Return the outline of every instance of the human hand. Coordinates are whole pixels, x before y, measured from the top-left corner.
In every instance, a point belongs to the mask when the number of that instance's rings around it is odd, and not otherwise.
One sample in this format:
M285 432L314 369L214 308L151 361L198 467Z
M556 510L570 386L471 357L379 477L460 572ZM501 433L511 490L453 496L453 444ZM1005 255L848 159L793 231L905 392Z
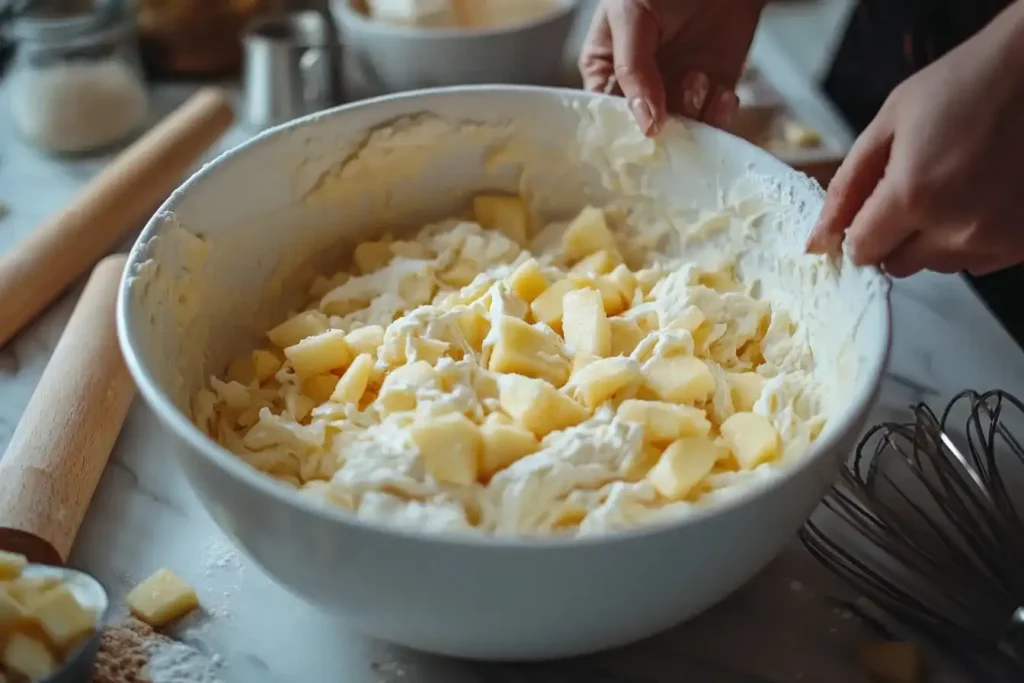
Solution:
M823 212L807 243L809 253L833 252L845 238L851 260L858 265L880 265L894 277L905 277L924 269L945 272L967 270L979 276L1024 261L1024 7L1024 2L1018 2L980 33L899 86L888 99L875 119L858 139L830 184Z
M579 67L586 88L592 91L621 93L627 98L633 116L646 135L657 135L669 113L677 113L721 127L727 126L735 116L739 104L734 89L743 67L765 0L601 0L579 59Z

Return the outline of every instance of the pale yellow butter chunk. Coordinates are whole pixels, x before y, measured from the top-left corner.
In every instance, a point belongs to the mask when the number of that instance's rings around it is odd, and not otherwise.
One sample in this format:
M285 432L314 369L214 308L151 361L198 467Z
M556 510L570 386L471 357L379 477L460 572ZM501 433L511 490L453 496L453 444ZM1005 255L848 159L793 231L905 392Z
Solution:
M729 417L721 424L720 431L723 438L738 463L742 469L750 470L762 464L776 459L780 451L780 439L776 430L764 416L750 412L738 412Z
M512 373L546 380L557 386L562 386L569 377L570 363L565 353L561 339L549 330L538 329L519 319L511 316L503 315L498 320L493 322L496 341L488 363L488 369L493 372Z
M560 329L563 313L563 299L565 294L580 287L577 283L569 279L564 279L556 282L533 300L530 306L530 310L535 320L546 324L554 329Z
M94 631L96 626L96 617L94 613L82 607L73 594L64 586L57 586L40 595L30 606L30 617L41 627L51 645L61 650L66 649Z
M586 365L573 375L570 380L575 392L575 398L592 411L624 388L641 383L643 379L639 364L629 358L615 357L596 360Z
M53 576L23 576L9 583L7 587L9 592L12 597L24 606L30 605L36 599L46 591L61 584L60 578Z
M622 262L621 256L615 249L603 249L583 258L573 266L570 272L575 274L588 275L600 275L609 273Z
M0 658L0 664L9 671L26 678L31 681L39 681L50 675L57 667L57 661L44 643L37 639L23 633L14 633L7 640Z
M460 288L470 284L479 272L479 265L471 261L459 260L438 274L438 278L447 286L455 288Z
M376 325L369 325L349 331L345 338L346 342L355 354L368 354L376 358L379 349L384 342L385 332L384 327Z
M590 417L585 408L560 392L553 386L547 382L518 375L503 375L498 378L499 388L499 404L511 417L537 436L542 437L552 432L574 426Z
M723 449L706 437L687 437L673 442L662 454L656 465L649 471L647 478L662 496L671 500L682 499L709 474L717 461L723 454Z
M529 207L525 201L519 197L498 195L482 195L474 198L473 203L473 212L475 220L484 228L497 229L511 239L521 245L526 243L529 236L531 219Z
M268 331L266 336L276 347L283 349L299 343L304 339L324 332L329 329L329 321L326 315L318 311L306 311L296 315Z
M394 256L410 259L419 260L428 260L434 258L434 255L428 247L418 242L412 241L397 241L389 244L389 249Z
M351 348L345 340L346 334L341 330L329 330L315 336L304 339L299 343L284 349L285 356L291 361L296 374L302 380L337 369L346 368L353 358L353 353Z
M339 377L331 373L322 374L314 376L302 382L301 388L303 393L311 399L316 404L321 404L329 401L339 381Z
M651 291L657 283L666 276L661 270L650 268L638 270L634 275L637 283L637 286L645 297L649 295Z
M522 458L535 452L539 447L539 442L532 432L523 427L512 422L510 418L500 413L494 413L487 418L481 428L483 444L480 472L480 477L485 480Z
M674 403L693 404L705 403L715 390L715 379L707 365L701 360L693 356L679 355L653 358L643 365L647 385L660 399Z
M10 631L22 624L27 615L25 608L10 592L7 586L0 584L0 641L2 641L5 633Z
M649 442L667 443L683 437L704 436L709 433L711 425L703 410L690 406L672 404L667 402L630 399L619 404L616 415L619 419L642 425L644 429L644 439Z
M20 576L23 570L28 563L27 558L23 555L11 552L0 550L0 581L6 581L11 580Z
M440 378L435 369L426 361L417 361L410 364L398 367L386 376L381 386L378 401L387 413L414 411L417 405L417 392L422 389L438 391L441 387Z
M361 274L370 274L388 265L394 256L389 242L381 241L370 241L361 243L354 249L353 260Z
M762 376L754 372L745 372L743 373L730 373L726 376L730 386L730 393L734 409L741 412L749 412L760 397L764 386L765 380Z
M593 289L580 289L567 292L563 298L563 315L562 326L566 344L576 352L583 352L605 357L611 353L611 332L600 293Z
M692 333L696 331L705 320L703 312L695 306L688 306L678 317L672 320L665 325L665 329L676 329L688 331Z
M618 315L627 309L627 304L616 284L610 280L609 276L593 275L574 275L570 274L569 278L578 284L579 289L589 288L596 290L600 293L602 305L607 315Z
M476 481L480 467L480 461L483 444L480 428L465 416L459 413L448 413L440 416L418 420L410 429L411 437L418 449L426 471L438 482L460 485L469 485Z
M614 249L615 245L613 236L607 225L604 212L600 209L593 207L585 207L567 227L563 237L563 250L569 259L575 261L601 250Z
M636 277L625 264L618 264L611 272L608 276L608 281L612 282L619 291L626 304L627 308L632 304L638 284Z
M610 334L610 356L629 356L648 333L643 330L633 320L617 317L608 319Z
M531 303L547 289L549 284L536 259L531 258L521 263L511 275L507 278L507 282L517 296L527 303Z
M487 317L478 312L468 308L461 311L458 318L458 325L463 337L472 350L477 352L481 351L484 340L490 328L490 322Z
M871 676L876 678L883 683L919 683L922 679L922 657L920 649L914 643L904 642L883 642L868 644L861 648L859 658L861 665Z
M169 569L163 567L133 589L126 598L126 604L133 615L150 626L159 627L185 615L199 606L198 597L193 587Z
M280 369L283 363L282 359L278 357L275 353L267 350L258 349L252 352L252 361L255 377L259 383L265 382L274 376Z
M330 397L331 401L344 404L358 404L366 390L374 368L374 358L369 354L363 353L355 358L335 386Z
M246 355L234 359L229 365L227 369L226 376L228 380L244 385L249 385L255 378L255 370L251 355Z

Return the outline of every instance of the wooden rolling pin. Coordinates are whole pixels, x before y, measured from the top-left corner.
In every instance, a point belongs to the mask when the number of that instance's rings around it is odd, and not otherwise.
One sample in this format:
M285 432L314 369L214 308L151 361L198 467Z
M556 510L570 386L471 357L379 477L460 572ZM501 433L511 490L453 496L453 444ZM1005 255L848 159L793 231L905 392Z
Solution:
M118 346L115 321L115 307L118 285L127 259L122 255L107 257L96 266L0 462L0 549L22 553L35 562L60 565L65 561L126 416L135 388Z
M201 157L234 121L233 111L224 93L215 87L201 90L122 153L78 194L73 201L0 258L0 347L5 344L100 258L114 249L130 230L137 229L158 205L177 185L186 171Z

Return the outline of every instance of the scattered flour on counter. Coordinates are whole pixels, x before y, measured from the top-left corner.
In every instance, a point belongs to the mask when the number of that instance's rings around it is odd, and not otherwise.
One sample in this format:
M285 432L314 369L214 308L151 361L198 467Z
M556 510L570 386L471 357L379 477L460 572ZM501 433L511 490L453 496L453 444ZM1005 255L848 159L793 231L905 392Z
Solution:
M217 586L208 588L203 599L204 612L212 617L224 619L232 617L228 604L233 594L241 588L244 567L238 552L225 537L217 534L208 538L202 548L202 564L204 578L218 580Z
M223 663L221 657L216 655L209 657L187 644L170 640L152 640L146 643L146 651L148 658L146 673L153 683L223 683L217 674Z

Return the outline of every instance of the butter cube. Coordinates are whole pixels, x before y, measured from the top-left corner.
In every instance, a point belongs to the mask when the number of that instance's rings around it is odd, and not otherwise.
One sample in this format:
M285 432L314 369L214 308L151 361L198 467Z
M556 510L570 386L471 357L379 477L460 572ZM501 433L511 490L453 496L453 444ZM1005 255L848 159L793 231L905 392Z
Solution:
M608 275L588 275L584 276L570 274L569 279L577 283L579 289L589 288L597 290L600 294L603 307L607 315L618 315L627 309L627 304L616 284L610 280Z
M703 411L691 406L679 405L658 401L628 399L619 405L616 415L619 419L643 425L645 440L649 442L667 443L683 437L706 436L710 431L711 425Z
M345 337L346 342L355 354L368 354L375 358L377 357L378 349L382 346L384 341L385 331L383 327L376 325L369 325L352 330Z
M571 376L574 375L590 364L600 359L600 357L595 355L583 352L577 354L573 359Z
M244 385L249 385L255 378L255 370L251 355L246 355L234 359L228 366L226 376L228 380Z
M556 330L560 329L563 313L563 299L565 294L578 288L579 284L569 279L564 279L556 282L533 300L530 306L531 313L536 321L544 323Z
M296 421L301 422L308 416L316 405L312 399L305 395L301 394L290 394L285 397L285 407L287 411Z
M633 320L617 317L608 318L610 337L610 349L609 356L629 356L648 333L643 330Z
M480 473L482 479L487 480L500 470L504 469L520 459L535 452L539 447L539 443L534 434L500 413L494 413L487 418L481 428L483 444Z
M708 367L702 360L693 356L679 355L653 358L646 362L643 369L647 385L659 399L675 403L696 404L704 403L715 391L715 379Z
M52 576L23 576L12 581L8 586L9 594L23 606L28 606L41 595L45 592L61 583L59 578Z
M467 343L474 351L479 352L482 350L483 342L490 328L490 322L487 317L477 311L467 308L461 312L458 318L458 325Z
M357 356L336 384L330 397L331 401L343 404L358 404L366 390L374 367L374 360L370 354L364 353Z
M354 250L353 259L356 266L360 273L365 274L372 273L388 265L394 256L389 242L383 241L370 241L359 244Z
M690 305L679 316L665 325L665 329L672 329L685 330L692 333L696 331L705 320L705 316L701 310L695 306Z
M585 207L567 227L563 237L563 250L568 258L573 261L581 259L595 252L606 249L614 249L615 245L613 236L607 225L604 212L600 209L592 207Z
M0 585L0 641L2 641L4 634L12 630L22 624L27 616L27 612L21 602L16 599L4 585Z
M162 568L133 589L126 598L126 604L133 615L152 627L160 627L199 607L198 597L193 587L169 569Z
M517 296L527 303L531 303L547 289L549 284L536 259L531 258L519 265L513 273L508 277L507 282Z
M520 197L496 195L483 195L473 198L473 212L475 220L484 228L497 229L511 239L521 245L526 244L530 230L530 211L526 202Z
M542 380L529 378L519 375L502 375L498 378L499 388L499 403L504 411L538 437L542 437L552 432L574 426L589 418L588 412L580 405L560 392L552 385Z
M488 365L489 371L503 373L513 373L546 380L557 386L563 385L569 376L570 364L563 347L561 339L551 331L532 326L522 320L503 314L495 323L497 341L492 350Z
M622 258L616 250L612 249L602 249L591 254L585 257L574 265L570 272L575 274L588 275L597 275L610 273L617 266L622 263Z
M575 391L574 396L588 409L593 410L626 387L640 383L643 379L639 364L631 359L622 357L600 359L588 364L573 375L569 380Z
M11 552L0 550L0 581L6 581L14 579L20 576L23 570L28 563L27 558L23 555Z
M762 376L754 372L745 372L743 373L729 373L726 378L730 386L730 392L734 410L741 412L749 412L760 397L764 386L765 380Z
M39 681L49 676L57 668L57 662L45 644L39 640L23 633L14 633L8 639L0 657L0 663L9 671L22 676L31 681Z
M643 443L641 450L634 458L627 459L624 464L626 469L625 476L628 481L637 482L647 477L650 472L660 459L663 452L663 447L647 441Z
M922 659L920 649L912 643L904 642L883 642L868 644L861 648L859 655L860 663L867 673L885 683L919 683L922 679Z
M353 352L345 340L346 334L341 330L329 330L313 337L309 337L294 345L284 349L285 356L291 361L296 374L301 381L310 377L346 367L353 360Z
M41 595L31 604L30 615L38 624L45 634L50 644L59 650L63 650L75 644L84 637L92 633L96 627L96 616L90 611L83 608L73 594L62 585L52 588Z
M311 377L302 382L301 387L302 392L318 405L326 402L330 400L336 387L339 382L339 377L331 373L327 373Z
M615 284L626 303L627 307L632 304L638 284L636 276L629 269L625 264L618 264L611 272L608 277L609 281Z
M404 258L416 260L432 260L435 255L426 245L413 241L400 241L389 243L389 249L394 256Z
M441 386L440 379L435 369L425 361L417 361L410 364L401 366L390 372L385 378L380 389L378 400L386 412L403 412L415 410L417 403L417 392L422 389L435 390L440 390Z
M611 343L611 334L600 293L592 289L572 290L565 294L563 300L563 330L566 343L576 352L585 352L604 357L610 355Z
M720 431L723 438L741 468L749 470L774 459L780 454L780 438L772 424L762 415L750 412L739 412L730 416L721 424Z
M277 356L274 352L259 349L252 352L252 362L254 370L254 375L258 382L263 383L275 376L283 364L283 360Z
M268 331L266 337L277 347L283 349L297 344L304 339L324 332L329 329L329 321L326 315L318 311L306 311L296 315Z
M311 298L321 298L325 295L348 281L352 276L346 272L339 272L329 278L319 275L315 277L310 287L309 293Z
M666 276L661 270L651 268L638 270L635 274L637 285L644 297L647 297L656 284Z
M443 415L419 421L410 428L411 438L418 448L426 471L438 482L460 485L469 485L476 481L480 467L480 461L483 444L480 428L462 413L448 413Z
M446 285L453 288L461 288L471 284L480 270L480 266L473 262L465 260L459 260L454 263L442 271L438 273L438 279Z
M717 461L722 455L722 448L705 437L687 437L673 442L662 454L656 465L648 473L647 477L662 497L672 500L678 500L683 498L709 474Z

